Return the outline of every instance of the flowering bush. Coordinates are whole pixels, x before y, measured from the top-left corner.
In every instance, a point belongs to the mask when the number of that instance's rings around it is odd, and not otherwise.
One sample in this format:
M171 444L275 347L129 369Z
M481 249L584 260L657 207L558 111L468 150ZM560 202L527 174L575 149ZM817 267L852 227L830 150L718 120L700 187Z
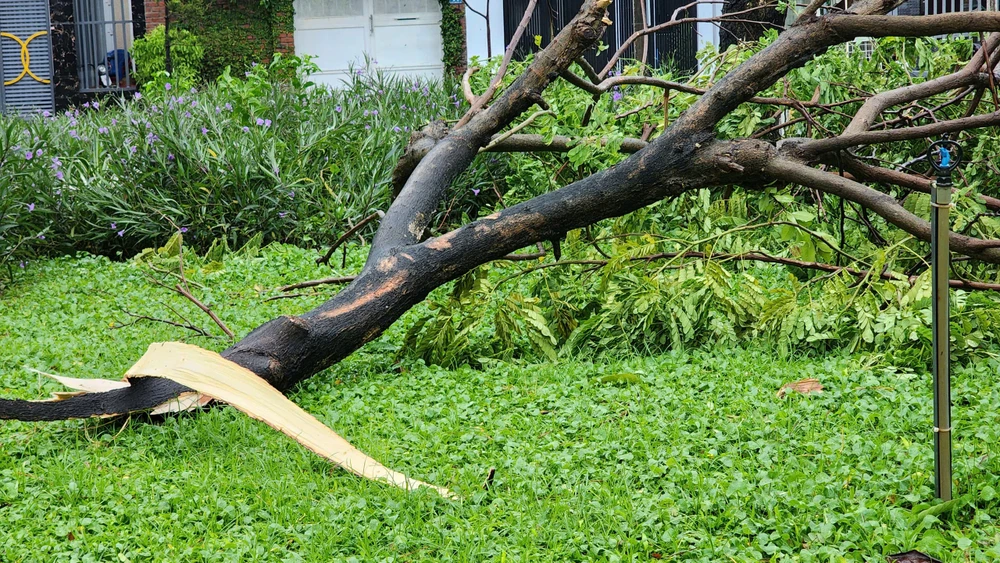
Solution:
M45 113L28 119L0 117L0 164L5 172L0 180L0 270L9 276L37 255L81 251L126 257L162 241L176 228L186 228L185 242L204 251L219 237L235 248L259 232L267 242L275 240L313 246L332 241L350 225L389 203L391 171L413 130L434 119L456 119L464 110L455 86L392 78L366 66L339 90L318 87L308 80L309 63L294 57L277 57L270 65L257 65L244 77L225 76L201 91L164 82L162 88L121 99L89 104L55 115ZM465 193L495 181L488 157L485 165L459 179ZM451 217L461 218L462 206L453 207Z

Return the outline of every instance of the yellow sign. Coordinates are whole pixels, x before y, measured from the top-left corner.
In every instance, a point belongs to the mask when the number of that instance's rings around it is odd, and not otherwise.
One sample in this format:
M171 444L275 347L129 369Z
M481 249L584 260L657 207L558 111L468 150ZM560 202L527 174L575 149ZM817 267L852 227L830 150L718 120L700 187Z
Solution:
M47 31L40 31L33 34L23 41L19 37L7 32L0 32L0 37L4 37L9 38L17 42L21 46L20 55L20 59L23 67L19 75L15 78L2 83L7 86L17 83L27 75L39 82L45 84L51 83L49 79L39 78L30 68L30 55L28 49L28 44L33 40L48 33Z

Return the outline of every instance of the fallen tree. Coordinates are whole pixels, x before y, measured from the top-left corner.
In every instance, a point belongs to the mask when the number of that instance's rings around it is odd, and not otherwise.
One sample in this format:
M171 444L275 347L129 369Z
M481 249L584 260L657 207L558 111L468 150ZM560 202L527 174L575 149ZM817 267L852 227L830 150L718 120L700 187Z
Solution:
M808 119L808 111L834 111L838 104L758 95L825 50L858 37L915 37L951 33L1000 31L1000 13L976 12L917 17L887 16L895 1L863 0L845 11L818 16L813 5L768 46L706 88L644 76L610 76L584 66L586 78L570 72L573 64L598 41L607 26L607 0L587 0L577 15L502 93L497 95L511 52L485 94L473 98L471 111L451 129L435 125L414 140L393 177L401 189L380 224L363 271L329 301L300 315L279 317L257 328L222 353L223 357L251 371L281 392L336 363L375 338L432 291L479 266L544 241L559 240L565 233L695 190L800 185L853 202L920 240L930 240L930 225L891 196L862 182L929 191L928 178L862 161L852 150L872 144L927 137L1000 124L1000 112L977 113L984 89L993 88L1000 34L991 34L966 65L952 74L867 96L849 124L840 134L773 142L760 138L719 139L716 125L742 103L797 109ZM439 236L424 238L451 184L481 150L561 151L573 144L569 139L501 133L534 105L548 109L543 94L549 83L562 78L598 97L629 83L700 96L688 109L653 138L626 139L621 150L634 154L619 164L561 188L481 218ZM146 376L123 388L72 396L55 403L0 399L0 419L51 420L99 416L149 410L191 389L167 379ZM968 117L919 124L913 119L880 120L888 109L952 91L964 92L957 100L964 103L969 92L980 92L968 104ZM974 260L1000 264L1000 242L952 232L951 249Z

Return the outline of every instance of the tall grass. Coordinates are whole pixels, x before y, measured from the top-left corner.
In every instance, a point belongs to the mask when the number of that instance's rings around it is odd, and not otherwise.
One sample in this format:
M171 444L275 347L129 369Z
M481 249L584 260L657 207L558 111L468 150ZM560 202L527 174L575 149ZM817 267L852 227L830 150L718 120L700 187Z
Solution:
M313 65L296 57L277 57L270 65L257 65L243 77L226 73L206 88L181 91L163 77L135 96L111 98L54 115L42 114L26 119L5 116L0 122L0 267L9 277L35 256L80 251L123 257L162 241L173 229L185 230L187 243L204 249L220 238L235 247L259 232L266 241L281 241L310 246L328 242L362 218L390 204L390 173L412 132L432 120L455 120L464 110L457 86L391 76L370 65L356 70L340 90L324 88L308 81ZM491 182L497 167L495 158L458 180L460 184Z

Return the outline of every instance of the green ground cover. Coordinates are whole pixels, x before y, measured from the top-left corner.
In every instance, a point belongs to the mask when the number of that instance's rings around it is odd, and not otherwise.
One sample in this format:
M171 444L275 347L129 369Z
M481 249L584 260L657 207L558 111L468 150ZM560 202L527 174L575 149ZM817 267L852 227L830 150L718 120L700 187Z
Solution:
M960 500L940 514L927 504L933 494L930 445L931 395L928 373L894 367L879 355L781 356L757 340L745 348L709 354L696 350L595 360L582 356L563 357L557 364L484 360L481 369L427 366L399 348L404 332L426 308L420 307L360 353L302 385L291 398L371 455L417 478L450 487L466 499L450 502L428 492L408 493L359 479L331 466L264 425L226 407L167 419L42 423L0 422L0 561L639 561L884 561L884 554L917 547L946 561L995 561L1000 554L1000 484L997 362L989 356L955 370L956 476ZM210 321L148 282L138 264L84 256L37 262L0 302L0 396L43 397L58 387L23 367L82 377L118 377L153 341L180 339L221 350L227 341L192 337L189 331L147 322L112 329L132 320L119 310L168 317L167 303L207 329ZM277 314L300 311L323 297L263 302L282 283L330 273L314 265L315 252L273 244L258 255L229 256L223 270L197 277L207 285L202 294L239 335ZM827 388L822 395L775 397L782 383L814 376ZM481 489L488 467L498 468L492 490ZM357 267L363 254L351 253L345 272Z

